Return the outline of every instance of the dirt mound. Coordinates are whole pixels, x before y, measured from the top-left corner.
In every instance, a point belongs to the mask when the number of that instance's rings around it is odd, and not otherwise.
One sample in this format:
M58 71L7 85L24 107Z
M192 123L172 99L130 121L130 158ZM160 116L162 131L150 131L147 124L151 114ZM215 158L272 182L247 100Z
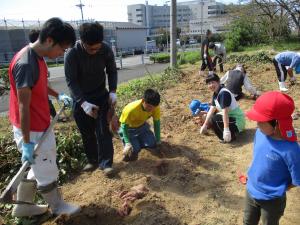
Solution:
M162 138L163 142L161 146L162 156L153 155L147 150L142 151L137 161L128 163L122 162L122 148L120 140L114 140L115 152L115 159L114 166L118 173L114 179L108 179L98 170L91 173L80 173L77 178L62 187L66 200L79 204L84 207L82 212L71 218L61 216L43 224L102 225L120 225L124 224L137 225L143 224L148 225L156 224L175 225L179 224L198 225L202 224L209 225L231 225L242 224L243 210L243 202L245 187L238 180L239 175L246 172L252 157L252 142L256 124L247 121L247 130L241 134L236 142L229 144L223 144L210 132L208 136L200 136L198 128L193 124L188 107L189 102L194 98L203 101L210 101L211 95L205 86L203 77L199 77L197 67L190 68L183 81L173 88L166 90L164 94L171 108L167 109L166 104L162 103ZM277 80L272 65L257 66L252 64L247 70L254 85L263 91L277 89ZM118 210L123 203L117 194L140 183L149 189L149 193L142 198L131 203L132 210L128 216L122 217L118 214ZM288 202L285 214L281 221L281 225L291 225L298 224L300 220L300 192L297 188L288 192ZM300 105L299 96L299 83L290 88L290 94L296 99L296 105ZM241 109L248 110L254 102L248 97L240 101ZM296 121L296 128L300 123Z

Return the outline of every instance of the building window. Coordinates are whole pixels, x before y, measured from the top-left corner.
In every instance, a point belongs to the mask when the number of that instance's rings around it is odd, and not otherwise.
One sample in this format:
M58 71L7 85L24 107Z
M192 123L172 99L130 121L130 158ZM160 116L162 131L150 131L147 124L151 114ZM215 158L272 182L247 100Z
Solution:
M215 9L219 8L218 5L212 5L207 7L209 8L207 9Z
M137 14L136 17L142 17L144 15L142 14Z
M142 22L140 23L144 22L141 20L137 20L137 22Z
M213 11L208 11L208 14L216 14L218 12L215 10Z
M139 11L143 11L140 9L136 9L137 13Z

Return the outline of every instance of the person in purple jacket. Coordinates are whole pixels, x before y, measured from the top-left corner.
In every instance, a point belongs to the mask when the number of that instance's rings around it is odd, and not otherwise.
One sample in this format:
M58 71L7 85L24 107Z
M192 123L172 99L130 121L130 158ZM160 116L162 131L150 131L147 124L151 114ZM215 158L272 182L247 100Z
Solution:
M287 77L287 73L289 75L291 84L295 84L296 80L296 79L293 73L293 70L295 70L296 74L300 74L300 53L299 53L288 51L279 53L274 57L273 62L277 75L279 83L279 89L284 92L288 91L287 87L286 86L285 81Z

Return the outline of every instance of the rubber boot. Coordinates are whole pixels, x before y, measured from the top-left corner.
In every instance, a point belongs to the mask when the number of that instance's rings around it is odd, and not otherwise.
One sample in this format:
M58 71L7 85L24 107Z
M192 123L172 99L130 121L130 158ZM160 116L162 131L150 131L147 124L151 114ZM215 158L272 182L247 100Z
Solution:
M280 91L284 92L288 91L288 90L285 85L285 82L279 82L279 87Z
M32 204L34 205L28 204L15 204L13 209L12 212L12 216L15 217L27 217L31 216L44 214L48 209L47 205L38 205ZM36 182L32 180L22 180L18 186L17 191L17 201L24 202L33 203L34 198L37 190L36 186Z
M81 209L79 206L76 206L65 202L62 197L60 192L56 186L51 190L48 192L43 192L41 193L45 201L48 203L51 210L53 214L58 215L64 214L71 215L78 213Z

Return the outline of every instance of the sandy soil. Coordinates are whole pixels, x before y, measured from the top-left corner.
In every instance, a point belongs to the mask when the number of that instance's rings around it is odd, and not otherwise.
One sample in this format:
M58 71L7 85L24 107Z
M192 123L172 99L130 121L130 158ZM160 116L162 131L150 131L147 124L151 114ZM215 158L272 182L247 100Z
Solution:
M207 136L200 136L198 129L193 123L188 107L189 102L195 98L205 101L210 101L212 95L208 91L203 78L198 76L196 67L191 66L186 69L186 75L182 82L175 87L167 90L164 94L172 108L167 108L166 104L162 103L162 138L163 142L161 147L164 157L160 158L145 150L140 153L138 161L127 163L122 162L121 147L120 140L115 139L115 161L114 166L118 173L114 179L107 179L100 170L88 173L79 174L75 179L62 187L66 200L80 205L84 208L79 215L69 218L63 216L51 219L43 224L102 225L119 225L123 224L138 225L180 225L233 225L242 224L243 210L243 202L245 191L245 186L238 182L238 173L245 173L251 161L252 155L252 142L256 124L247 120L247 129L239 136L237 141L230 144L222 144L212 132ZM274 70L272 65L252 65L247 71L255 86L264 91L278 88ZM123 217L119 216L117 212L123 202L118 196L118 192L130 189L133 185L143 184L149 189L149 193L143 198L135 201L131 204L132 208L130 215ZM281 225L293 225L300 224L300 190L295 188L288 192L287 208L281 221ZM300 106L299 95L300 80L296 85L291 87L289 93L296 99L296 105ZM254 101L247 97L239 102L244 111L250 108ZM157 162L165 162L163 170L157 168ZM295 121L295 127L299 127L299 120Z

